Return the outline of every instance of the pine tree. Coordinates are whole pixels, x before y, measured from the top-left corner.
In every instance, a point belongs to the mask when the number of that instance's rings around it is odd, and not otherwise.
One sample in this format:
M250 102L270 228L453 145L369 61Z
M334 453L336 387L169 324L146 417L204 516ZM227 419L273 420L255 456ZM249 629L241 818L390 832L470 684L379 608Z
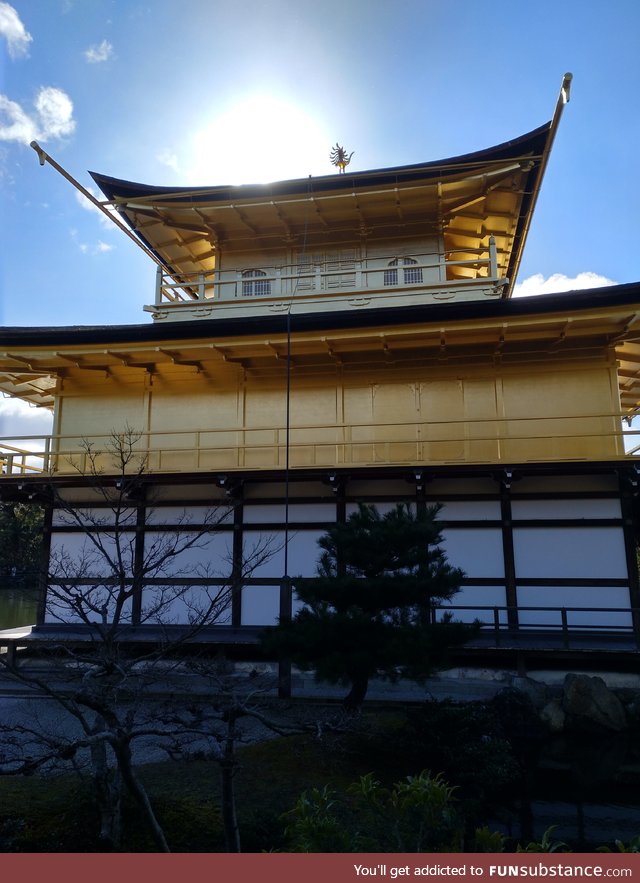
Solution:
M5 586L10 581L14 584L36 584L41 563L43 532L43 510L38 505L18 503L1 503L0 508L0 576Z
M304 669L314 668L317 680L352 684L344 705L357 708L364 700L371 677L423 679L442 663L450 645L464 643L473 633L475 628L446 618L434 622L433 606L450 599L460 588L463 572L449 564L442 548L441 523L436 519L441 506L412 506L402 503L382 515L374 505L361 504L343 523L335 524L318 542L322 550L316 577L293 580L297 594L304 606L291 621L282 621L265 639L266 646Z

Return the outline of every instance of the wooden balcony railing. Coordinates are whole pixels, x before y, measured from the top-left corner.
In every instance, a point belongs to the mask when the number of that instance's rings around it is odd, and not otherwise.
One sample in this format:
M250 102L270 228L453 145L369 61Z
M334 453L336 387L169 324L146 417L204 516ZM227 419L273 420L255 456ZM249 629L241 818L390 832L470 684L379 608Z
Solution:
M474 643L481 646L534 648L541 649L573 649L640 650L640 609L629 607L576 607L490 606L458 605L454 602L450 605L435 606L431 609L433 622L440 621L445 614L451 614L454 619L479 623L478 639Z
M635 444L640 430L622 431L622 414L596 414L583 416L469 420L336 425L332 424L283 427L247 427L140 433L137 449L151 473L176 473L208 471L279 469L288 461L292 468L338 468L342 466L481 464L499 465L534 462L637 460L640 446ZM0 439L0 477L46 473L69 474L89 472L86 442L98 453L97 465L107 473L116 471L108 452L110 434L93 436L32 436L20 439Z
M156 279L155 305L164 307L197 301L224 302L252 298L289 298L318 294L329 297L346 291L355 292L392 291L404 289L418 290L475 284L491 285L499 281L495 240L491 236L488 248L451 250L445 254L421 253L412 254L409 259L392 255L367 259L351 259L343 257L318 261L311 255L309 262L271 266L267 262L259 267L188 274L167 274L159 266ZM467 258L472 251L477 251L477 257Z

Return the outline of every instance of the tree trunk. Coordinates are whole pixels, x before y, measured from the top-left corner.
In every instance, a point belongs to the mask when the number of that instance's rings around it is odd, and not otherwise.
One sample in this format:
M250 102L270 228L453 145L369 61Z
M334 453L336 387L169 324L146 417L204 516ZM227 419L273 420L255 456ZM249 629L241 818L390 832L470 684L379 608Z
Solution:
M122 829L121 822L121 777L118 769L109 768L106 741L92 742L90 749L94 789L100 817L100 825L99 840L104 852L119 851L121 846ZM92 730L94 735L104 731L105 725L103 719L98 715Z
M352 684L351 689L343 701L344 707L349 710L356 710L360 708L364 701L368 688L369 679L368 675L356 675L352 677Z
M226 735L223 756L220 763L221 775L222 807L222 814L226 852L231 853L241 853L239 824L237 820L234 781L237 763L235 753L235 743L237 736L235 727L236 713L231 708L228 713Z
M114 747L119 769L123 780L131 794L142 810L149 825L155 842L161 852L170 852L163 830L156 817L145 789L135 774L132 762L130 744L117 743Z

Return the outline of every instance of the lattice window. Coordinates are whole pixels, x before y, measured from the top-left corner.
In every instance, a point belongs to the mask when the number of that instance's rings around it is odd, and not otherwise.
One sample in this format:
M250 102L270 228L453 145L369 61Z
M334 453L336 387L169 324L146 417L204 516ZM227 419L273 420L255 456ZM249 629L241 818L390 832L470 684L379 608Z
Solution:
M402 258L396 258L389 262L388 267L392 269L386 269L384 273L384 286L391 286L398 285L398 266L403 267L403 284L408 284L423 283L423 277L422 268L417 265L417 261L410 257L404 257Z
M356 253L355 249L349 248L344 248L326 253L327 288L353 288L355 285L355 275Z
M257 296L269 296L271 292L271 281L266 278L266 272L257 269L243 271L242 276L242 297Z
M296 272L297 276L294 286L296 291L306 291L313 290L314 286L314 262L311 254L305 252L296 255Z

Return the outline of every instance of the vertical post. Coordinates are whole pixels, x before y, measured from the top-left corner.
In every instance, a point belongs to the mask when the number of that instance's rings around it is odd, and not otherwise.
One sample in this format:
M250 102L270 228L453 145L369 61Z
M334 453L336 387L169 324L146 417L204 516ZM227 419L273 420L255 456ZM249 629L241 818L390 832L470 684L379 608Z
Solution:
M291 620L292 612L292 587L288 569L289 535L290 457L290 428L291 370L291 304L287 313L286 325L287 341L285 421L285 454L284 499L285 508L284 519L284 573L280 587L279 621L283 623ZM279 664L278 683L278 694L280 698L289 698L291 694L291 660L281 660Z
M619 474L619 489L625 552L629 589L629 602L631 610L633 633L636 641L640 646L640 576L638 570L638 537L639 531L636 514L639 501L639 478L633 468L627 476Z
M510 629L517 629L519 624L515 566L512 518L511 497L510 493L512 474L509 470L504 470L503 476L500 481L500 497L502 528L503 552L505 583L505 590L507 613L507 624Z
M494 235L490 235L489 240L489 276L493 279L497 279L498 275L496 242Z
M51 442L51 437L47 436L45 439L45 443L43 457L43 463L42 465L43 471L49 471L50 458Z
M280 586L279 621L282 623L291 620L292 610L292 586L291 579L285 574L282 579ZM278 666L278 694L279 698L291 698L291 664L290 660L280 660Z
M494 629L494 637L495 645L497 648L500 644L500 608L494 607L493 611Z
M360 259L355 262L355 288L359 290L363 288L362 260Z
M159 306L162 302L162 286L163 276L162 269L159 264L156 269L155 290L155 305Z
M203 272L198 273L198 300L205 300L205 276Z
M132 611L132 625L139 625L142 617L142 604L144 588L142 574L144 569L145 551L146 513L146 495L141 488L142 499L138 501L136 509L136 518L134 560Z
M50 499L44 506L43 531L43 540L39 565L38 586L38 603L36 615L36 625L44 624L46 617L46 608L50 557L51 555L52 531L54 504Z
M563 607L560 612L561 612L562 633L563 639L563 643L564 649L569 649L570 642L569 641L568 620L567 613L567 609Z
M233 515L234 519L233 532L233 563L231 603L231 623L233 627L238 628L242 626L242 593L243 587L240 580L243 569L244 550L243 545L243 499L240 495L234 502Z

